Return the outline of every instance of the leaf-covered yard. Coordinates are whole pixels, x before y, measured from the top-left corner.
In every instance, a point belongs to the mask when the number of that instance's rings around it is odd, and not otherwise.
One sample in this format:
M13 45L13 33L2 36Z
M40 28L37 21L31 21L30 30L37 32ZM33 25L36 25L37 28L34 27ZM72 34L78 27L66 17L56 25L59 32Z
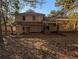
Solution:
M7 59L77 59L77 33L63 33L59 34L55 33L51 34L42 34L38 33L40 34L36 33L32 33L34 34L22 35L18 35L16 36L14 35L15 36L11 35L4 38L5 43L4 41L5 44L6 52L3 52L3 55L7 55L6 58Z

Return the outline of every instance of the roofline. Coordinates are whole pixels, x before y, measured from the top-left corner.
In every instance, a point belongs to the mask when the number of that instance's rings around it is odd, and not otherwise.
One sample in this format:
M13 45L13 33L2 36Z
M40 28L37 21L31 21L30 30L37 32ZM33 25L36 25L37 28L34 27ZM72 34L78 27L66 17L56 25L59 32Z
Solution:
M45 14L33 12L26 12L22 13L18 13L17 15L28 14L32 13L35 14L41 15L45 15Z

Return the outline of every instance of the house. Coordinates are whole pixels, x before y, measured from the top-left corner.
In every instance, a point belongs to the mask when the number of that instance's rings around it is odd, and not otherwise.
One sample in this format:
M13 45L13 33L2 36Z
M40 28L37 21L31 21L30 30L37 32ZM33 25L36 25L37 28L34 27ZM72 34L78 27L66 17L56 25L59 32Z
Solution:
M43 14L34 12L33 10L28 10L28 11L24 13L19 13L18 16L17 14L15 18L16 18L15 22L16 26L16 30L17 34L26 34L31 33L35 32L33 33L37 32L41 33L39 32L44 32L49 33L47 32L61 31L74 31L74 26L75 24L72 18L72 20L67 19L69 18L67 17L47 17Z
M45 15L43 14L37 13L32 10L30 10L25 13L21 13L17 15L16 15L15 19L16 17L16 22L15 20L16 26L16 30L18 34L23 34L21 33L25 34L35 32L42 32L43 30L43 21L45 17Z
M56 18L52 17L48 17L48 21L46 22L49 22L49 29L51 32L54 31L74 31L75 29L75 23L73 19L69 19L68 17L54 17Z
M57 31L57 28L56 19L52 17L45 17L46 19L47 20L43 21L45 29L43 30L46 32L52 32Z
M74 19L70 19L67 17L56 17L56 20L59 26L59 31L74 31L75 29L75 24Z

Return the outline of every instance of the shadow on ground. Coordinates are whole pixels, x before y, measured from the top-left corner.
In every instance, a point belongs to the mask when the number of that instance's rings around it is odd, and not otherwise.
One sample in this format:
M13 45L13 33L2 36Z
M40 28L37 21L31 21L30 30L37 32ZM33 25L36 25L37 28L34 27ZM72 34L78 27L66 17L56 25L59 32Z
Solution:
M14 35L11 35L4 38L5 47L9 54L9 57L12 59L73 59L77 58L77 36L78 38L77 33L57 33L47 34L35 33L31 33L33 34L23 35L16 35L18 36Z

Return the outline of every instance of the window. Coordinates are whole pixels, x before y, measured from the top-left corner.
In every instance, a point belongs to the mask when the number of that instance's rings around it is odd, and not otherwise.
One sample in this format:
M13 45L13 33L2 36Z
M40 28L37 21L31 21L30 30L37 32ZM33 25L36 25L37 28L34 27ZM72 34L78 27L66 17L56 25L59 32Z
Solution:
M33 16L33 20L35 20L35 16Z
M23 32L25 28L23 26Z
M49 26L46 26L46 29L49 30Z
M23 28L23 35L25 32L24 33L25 28L23 26L22 30Z
M23 16L23 20L25 21L25 16Z

